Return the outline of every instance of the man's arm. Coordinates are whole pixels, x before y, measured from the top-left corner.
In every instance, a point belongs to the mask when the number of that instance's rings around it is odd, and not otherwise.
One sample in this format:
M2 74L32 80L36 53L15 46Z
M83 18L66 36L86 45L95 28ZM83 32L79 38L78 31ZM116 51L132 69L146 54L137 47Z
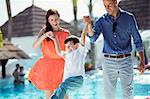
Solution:
M87 31L88 35L88 37L89 37L91 42L94 43L96 41L100 34L102 30L101 22L100 19L98 20L94 23L94 27L92 27L92 26L91 22L92 24L90 17L88 16L84 16L83 19L84 24L88 23Z
M144 59L145 61L144 56L144 48L140 34L138 30L137 22L136 21L134 16L132 15L130 22L131 22L131 26L129 27L131 27L131 31L134 43L139 54L140 62L139 67L138 68L141 74L143 74L145 70L144 68L145 64L145 63Z
M139 54L140 63L138 68L141 74L143 74L145 70L144 65L145 67L145 63L144 59L145 61L144 57L144 53L145 52L142 51L138 52Z

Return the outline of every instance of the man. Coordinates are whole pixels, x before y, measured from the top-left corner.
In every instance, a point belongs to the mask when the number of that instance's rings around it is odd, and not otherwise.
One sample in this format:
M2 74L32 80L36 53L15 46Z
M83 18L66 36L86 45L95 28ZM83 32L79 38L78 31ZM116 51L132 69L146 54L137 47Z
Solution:
M16 68L13 73L14 81L14 85L19 84L19 71L18 71L20 67L20 65L18 64L16 64Z
M103 70L104 87L105 99L115 99L115 94L116 84L119 77L120 79L122 88L123 98L124 99L133 99L134 95L133 94L133 68L131 58L131 49L132 51L131 42L131 38L132 36L135 45L140 57L140 59L139 70L142 75L144 72L144 54L143 52L144 50L141 38L137 28L137 25L134 17L132 14L125 11L119 8L118 5L117 0L103 0L103 3L107 12L95 22L93 29L92 30L91 20L88 16L83 18L84 23L88 22L88 30L87 28L88 35L91 41L91 42L95 42L101 33L103 34L104 40L104 45L103 49L104 57L104 61L102 66Z

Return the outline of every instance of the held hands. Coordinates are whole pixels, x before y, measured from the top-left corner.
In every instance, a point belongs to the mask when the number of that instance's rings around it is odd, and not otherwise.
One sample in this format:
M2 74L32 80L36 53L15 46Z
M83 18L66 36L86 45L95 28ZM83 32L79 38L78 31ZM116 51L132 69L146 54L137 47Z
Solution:
M47 33L46 31L45 36L48 37L53 40L55 39L55 34L51 31L48 32Z
M93 36L94 34L94 33L92 29L92 22L90 17L88 16L83 16L84 27L87 27L85 28L86 34L87 32L89 36Z
M83 16L83 20L84 24L91 24L91 18L88 16Z
M41 28L42 31L46 31L46 25L42 26L42 30Z
M144 62L140 62L139 67L138 65L138 69L140 73L140 74L144 74L145 69L144 66L145 66Z

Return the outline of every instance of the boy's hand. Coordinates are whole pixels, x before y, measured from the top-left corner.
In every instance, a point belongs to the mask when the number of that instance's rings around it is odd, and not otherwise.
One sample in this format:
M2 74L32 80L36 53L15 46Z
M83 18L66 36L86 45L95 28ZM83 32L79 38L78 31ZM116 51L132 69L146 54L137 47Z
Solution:
M42 29L40 30L46 31L46 25L42 26Z

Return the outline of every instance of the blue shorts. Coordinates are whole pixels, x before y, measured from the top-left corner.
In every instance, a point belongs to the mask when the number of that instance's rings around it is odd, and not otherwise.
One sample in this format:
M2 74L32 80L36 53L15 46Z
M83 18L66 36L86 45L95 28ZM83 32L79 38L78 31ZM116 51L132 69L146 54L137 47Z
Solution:
M61 84L56 90L52 96L51 95L51 99L64 99L65 95L66 95L67 91L72 91L79 88L83 85L83 76L73 76L75 77L70 77L68 78L63 82Z

